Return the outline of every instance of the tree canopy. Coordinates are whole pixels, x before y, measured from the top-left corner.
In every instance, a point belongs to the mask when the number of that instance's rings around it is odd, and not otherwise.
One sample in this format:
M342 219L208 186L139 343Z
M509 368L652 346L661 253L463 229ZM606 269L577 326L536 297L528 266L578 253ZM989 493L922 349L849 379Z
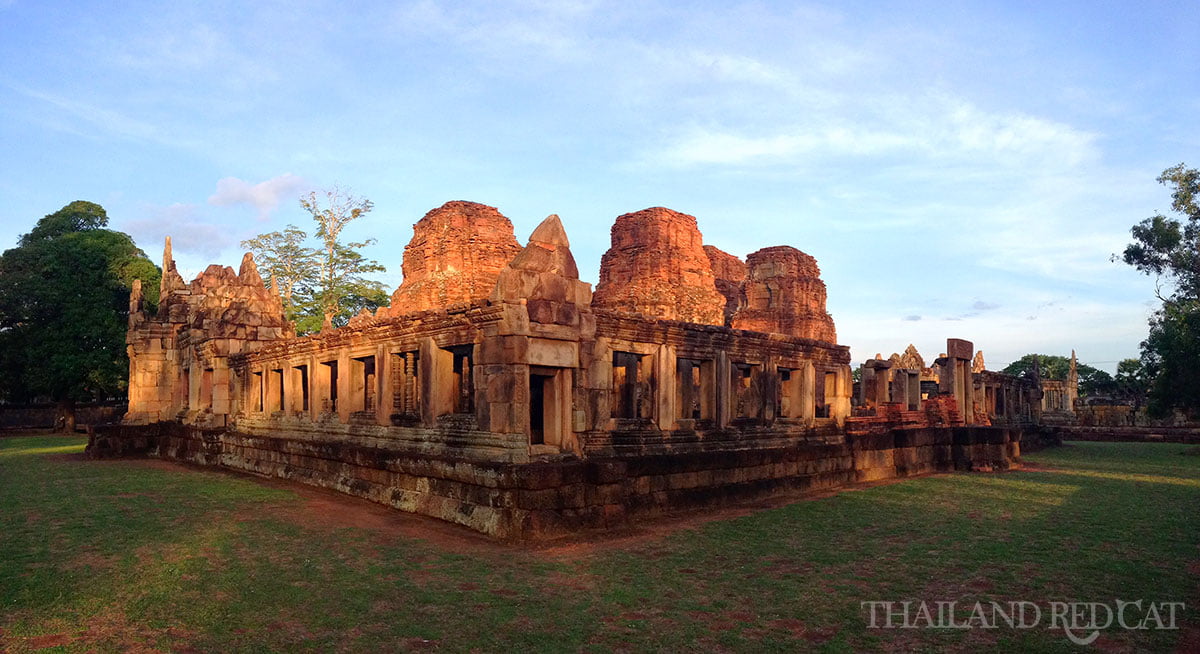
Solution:
M358 249L374 244L375 238L359 242L344 242L340 236L347 225L370 212L374 208L370 200L358 198L338 187L321 193L311 192L300 199L300 205L315 220L316 247L307 246L308 234L291 224L281 232L270 232L242 242L242 246L254 252L262 270L268 273L264 283L274 282L280 289L288 319L294 322L299 333L312 333L328 326L341 326L362 309L374 310L388 304L389 297L382 283L367 278L368 274L386 271L383 266L363 256Z
M1070 366L1070 357L1065 356L1030 353L1013 362L1001 371L1006 374L1023 375L1032 372L1036 357L1038 370L1041 379L1063 381L1068 378ZM1076 367L1079 383L1079 392L1081 396L1103 395L1112 394L1116 389L1113 378L1109 373L1086 364L1077 363Z
M1172 189L1171 215L1156 214L1142 221L1130 230L1134 240L1123 251L1122 260L1142 272L1156 278L1158 296L1163 306L1150 318L1149 335L1141 345L1141 364L1139 374L1126 379L1140 381L1149 391L1149 408L1152 414L1163 415L1174 409L1200 411L1200 204L1197 197L1200 192L1200 171L1188 168L1182 163L1165 170L1158 178L1158 182Z
M78 200L41 219L30 232L19 238L19 246L0 254L0 397L17 402L44 398L67 403L119 395L127 386L128 364L125 347L129 295L133 280L141 278L147 303L157 304L159 270L126 234L105 228L109 219L101 205Z

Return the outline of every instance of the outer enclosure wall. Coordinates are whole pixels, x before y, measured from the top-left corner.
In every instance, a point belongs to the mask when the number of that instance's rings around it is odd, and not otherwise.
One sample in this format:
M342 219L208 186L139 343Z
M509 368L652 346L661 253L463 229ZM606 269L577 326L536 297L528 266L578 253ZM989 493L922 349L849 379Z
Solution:
M55 404L30 404L28 405L0 405L0 429L41 429L54 427L60 408ZM115 422L119 420L125 412L127 404L123 401L104 403L82 403L75 406L76 424L80 426Z

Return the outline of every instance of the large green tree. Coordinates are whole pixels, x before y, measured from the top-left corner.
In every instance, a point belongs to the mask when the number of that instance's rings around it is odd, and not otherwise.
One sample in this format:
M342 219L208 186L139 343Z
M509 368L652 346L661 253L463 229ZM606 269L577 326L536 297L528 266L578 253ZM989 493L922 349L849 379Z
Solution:
M159 270L126 234L105 228L109 219L101 205L78 200L41 219L30 232L22 236L17 247L0 254L0 396L11 403L47 399L58 402L64 427L74 427L74 402L118 396L127 388L128 362L124 343L130 290L134 279L142 279L145 298L152 305L157 304Z
M312 247L306 245L308 234L291 224L284 231L267 233L242 242L242 246L252 250L268 275L267 284L273 279L280 289L289 320L294 322L299 333L309 333L346 324L351 317L363 309L373 310L388 304L389 296L382 283L368 278L371 273L384 272L384 266L363 256L359 250L375 243L375 238L359 242L344 242L342 232L348 224L370 212L374 206L370 200L358 198L338 187L320 193L312 192L300 199L301 207L314 219L317 244Z
M1022 375L1032 371L1036 364L1041 379L1062 381L1068 378L1071 358L1066 356L1029 353L1002 369L1004 374ZM1112 376L1107 372L1085 364L1076 363L1080 396L1106 395L1115 392L1116 386Z
M1144 378L1149 388L1149 409L1153 415L1165 415L1175 408L1193 412L1200 410L1200 201L1200 172L1181 163L1164 171L1157 180L1172 190L1171 215L1159 213L1142 221L1131 229L1133 240L1123 252L1122 261L1156 278L1156 292L1163 305L1151 318L1148 338L1140 344Z

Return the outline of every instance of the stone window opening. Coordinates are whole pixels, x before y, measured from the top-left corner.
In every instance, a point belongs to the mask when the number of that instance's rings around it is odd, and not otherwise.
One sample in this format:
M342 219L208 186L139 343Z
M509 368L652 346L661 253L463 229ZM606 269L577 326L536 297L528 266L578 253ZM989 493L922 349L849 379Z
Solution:
M801 400L800 393L800 371L793 369L780 367L776 369L779 377L779 395L778 399L779 413L780 418L791 418L800 416L800 404Z
M201 377L199 408L211 410L213 406L213 369L209 368L203 370Z
M619 351L613 353L613 371L612 376L614 401L612 407L612 418L629 419L649 418L650 396L646 368L642 361L645 355Z
M453 381L455 393L453 409L454 413L469 414L474 413L473 370L473 345L462 345L448 348L453 355Z
M337 411L338 393L338 363L335 359L321 363L323 375L323 379L321 379L321 407L323 412L332 413Z
M252 375L252 386L251 390L253 399L253 410L261 413L264 409L265 390L264 389L264 376L262 372L254 372Z
M272 389L271 398L272 396L271 412L282 412L286 406L285 401L284 374L283 369L275 369L270 371L270 378L269 382Z
M310 408L308 369L308 365L300 365L293 367L294 380L299 389L299 397L300 401L299 412L308 412Z
M411 420L419 419L421 411L420 404L419 351L407 351L392 354L393 417Z
M353 411L371 412L375 410L376 404L376 361L374 356L351 358L351 390Z
M731 390L733 394L732 401L735 419L762 419L764 399L760 391L757 375L761 369L761 365L742 362L732 362L731 367Z
M836 373L830 371L826 371L823 376L823 383L819 384L814 395L815 406L814 415L818 418L830 418L832 415L832 401L836 396L837 380Z
M676 381L676 401L678 418L684 420L694 420L699 421L713 419L714 390L713 377L713 361L688 358L677 358Z

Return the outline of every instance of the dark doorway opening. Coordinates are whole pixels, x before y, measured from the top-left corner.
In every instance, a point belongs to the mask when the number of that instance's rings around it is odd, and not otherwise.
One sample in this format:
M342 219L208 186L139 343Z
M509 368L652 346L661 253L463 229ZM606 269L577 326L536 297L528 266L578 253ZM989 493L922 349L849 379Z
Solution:
M534 445L540 445L545 443L545 392L547 383L552 381L552 377L540 375L530 374L530 414L529 418L530 428L530 442Z

